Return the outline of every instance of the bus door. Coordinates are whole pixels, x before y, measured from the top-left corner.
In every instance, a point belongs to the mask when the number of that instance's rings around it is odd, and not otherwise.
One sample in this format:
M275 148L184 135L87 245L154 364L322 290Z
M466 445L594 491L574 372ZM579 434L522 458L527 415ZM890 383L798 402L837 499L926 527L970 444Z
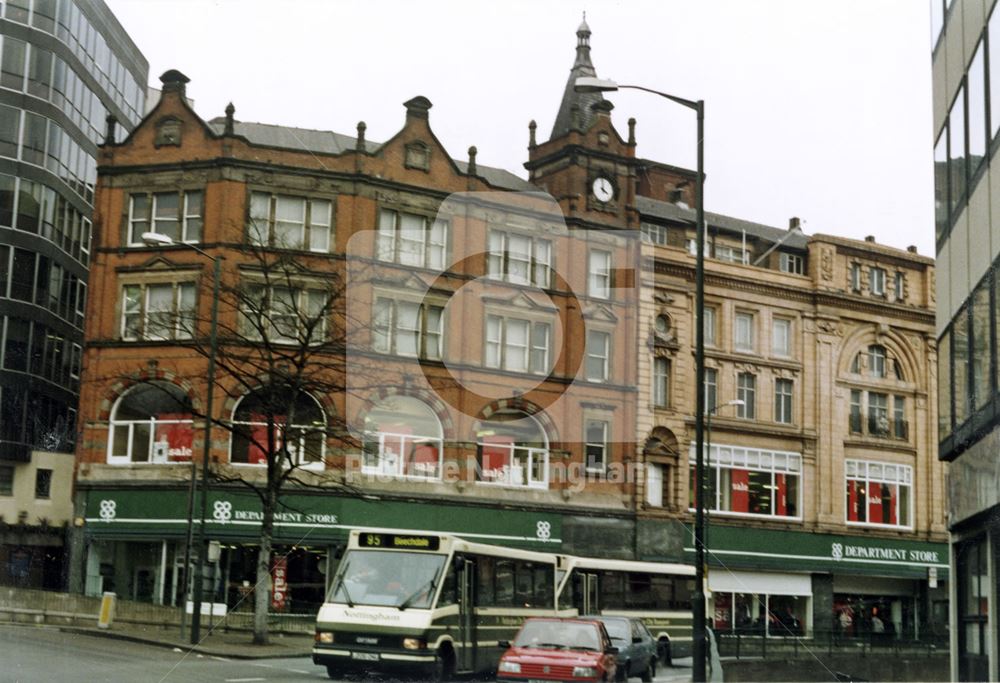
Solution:
M459 643L456 655L456 669L462 671L477 670L477 648L475 601L475 565L470 559L459 556L454 559L458 583L459 627L458 626Z
M600 599L598 575L595 573L588 573L581 571L578 574L580 582L579 587L579 593L582 598L582 604L578 605L581 615L595 615L600 614Z

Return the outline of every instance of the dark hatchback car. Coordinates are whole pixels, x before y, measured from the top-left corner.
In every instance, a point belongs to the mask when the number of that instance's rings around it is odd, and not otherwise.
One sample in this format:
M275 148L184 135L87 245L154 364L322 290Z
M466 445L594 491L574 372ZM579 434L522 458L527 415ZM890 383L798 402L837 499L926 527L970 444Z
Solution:
M652 681L656 673L657 661L657 643L642 621L636 618L609 616L584 616L580 619L600 621L604 625L614 647L618 649L617 660L617 680L626 681L629 677L638 676L646 683Z
M500 659L497 670L497 681L610 681L616 678L615 658L617 653L602 623L596 620L582 619L531 618L526 620L513 643L500 641L500 646L507 649Z

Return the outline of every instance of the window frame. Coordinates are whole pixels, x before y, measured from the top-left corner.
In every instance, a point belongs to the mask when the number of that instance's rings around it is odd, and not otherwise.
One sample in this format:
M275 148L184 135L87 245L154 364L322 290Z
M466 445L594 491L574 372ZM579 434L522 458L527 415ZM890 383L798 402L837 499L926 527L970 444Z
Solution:
M198 281L195 276L190 279L162 280L157 278L137 280L131 279L124 280L119 283L119 326L118 332L120 341L134 342L186 341L194 338L198 319ZM168 314L172 320L170 334L163 336L151 336L148 332L153 314L167 312L150 309L150 289L164 287L171 287L171 309ZM139 290L138 310L129 310L129 289ZM138 319L137 334L130 335L129 318ZM189 310L182 307L186 292L190 292L192 305ZM183 327L185 319L191 322L191 329L185 332Z
M774 421L781 424L794 424L794 418L793 414L794 404L794 381L788 378L776 377L774 384L774 394L775 398L774 409Z
M733 348L736 353L754 353L755 349L755 313L748 311L738 311L734 314L733 337ZM746 332L746 338L741 340L741 333ZM746 325L742 325L743 321Z
M610 452L610 425L608 420L599 418L587 417L584 421L584 462L586 471L603 473L607 471ZM590 427L598 427L601 431L601 439L597 441L591 439ZM596 455L599 450L600 456L600 464L591 464L599 462L596 457L592 458L592 452Z
M426 268L440 271L446 267L450 240L450 222L428 214L390 206L380 206L376 219L375 242L374 257L376 261L408 267ZM415 242L404 238L403 217L422 220L419 263L407 263L403 257L406 253L401 247L404 242ZM440 240L435 242L434 233L440 225L441 232ZM383 221L391 215L391 225L385 225ZM440 262L435 261L434 254L439 254Z
M613 358L612 341L612 333L602 329L592 329L588 328L586 331L586 342L584 352L584 363L585 377L588 381L595 382L609 382L611 379L611 359ZM604 356L592 353L593 348L591 341L592 335L602 335L605 341L604 346ZM602 371L598 377L591 374L591 364L590 362L592 358L601 360L602 364Z
M547 375L552 371L553 329L553 321L534 316L519 317L517 313L487 310L483 320L483 346L482 367L516 373L538 375ZM508 333L512 322L526 325L525 344L523 348L524 368L520 369L510 366L511 350L518 348L510 345ZM544 350L536 342L536 331L545 330L545 347L541 366L538 362L538 352ZM491 337L490 326L494 320L497 324L498 338ZM496 362L492 362L490 347L496 345Z
M670 395L670 383L672 372L671 363L671 359L665 356L655 356L652 360L652 393L651 398L653 407L664 409L669 408L671 404Z
M886 296L886 270L878 266L869 266L869 292L874 296L882 297Z
M787 318L779 317L772 317L772 355L781 358L792 358L792 348L791 343L792 337L792 320ZM783 344L779 346L779 339L778 328L784 325L784 334Z
M756 374L749 372L741 372L737 374L737 399L742 400L743 404L736 404L736 417L743 419L752 420L756 419Z
M264 340L259 329L249 321L244 308L252 298L262 306L261 311L254 314L259 317L261 323L267 323L267 338L269 342L284 345L302 344L304 340L297 336L304 332L300 311L306 311L308 316L311 309L310 296L315 295L325 305L328 292L310 282L293 282L291 286L267 284L253 279L247 279L242 283L243 291L240 302L240 327L247 338L259 342ZM309 345L320 345L327 341L330 327L330 311L326 311L319 326L313 328ZM299 301L293 301L292 311L275 308L275 290L291 292ZM291 318L294 314L297 318L295 338L284 336L274 321L280 318ZM258 299L253 292L263 292L264 296Z
M445 355L446 330L445 317L445 304L426 300L418 301L392 295L379 293L374 297L372 317L372 350L378 353L413 358L438 361L443 359ZM401 304L417 307L417 321L418 327L414 330L399 327L399 308ZM399 351L398 344L401 334L415 331L417 352L412 354ZM379 306L383 303L388 306L388 322L383 327L379 320ZM429 339L437 336L437 354L429 353L430 347ZM434 312L439 316L436 332L431 329L429 322ZM378 338L381 334L385 341L380 344Z
M323 197L311 195L275 192L249 188L246 221L246 234L247 242L258 247L318 253L330 253L334 246L335 201L333 197ZM301 242L290 245L278 243L279 223L301 225ZM278 217L282 202L297 201L302 202L301 221ZM267 218L254 214L260 208L257 202L267 197ZM315 209L325 204L325 223L316 219ZM262 234L256 222L266 219L267 229L266 240L261 240Z
M553 240L540 236L527 235L514 231L496 228L491 228L487 235L487 263L486 274L488 278L513 284L549 289L552 285L552 275L554 271L554 255ZM514 237L529 241L531 254L527 254L527 260L511 258L510 240ZM521 279L513 276L511 267L512 261L526 264L527 278ZM499 245L494 245L494 238L499 239ZM542 251L546 252L545 257L540 256Z
M849 458L844 460L845 504L845 523L849 526L867 527L889 529L913 529L915 512L913 466L882 461ZM872 484L878 484L881 492L883 486L896 486L895 501L897 520L900 520L899 507L904 498L901 489L905 486L908 490L905 499L907 523L901 521L896 524L869 521L871 513L871 499L869 495ZM863 485L862 493L866 498L864 506L865 520L851 520L849 500L851 493L850 481L859 482ZM879 474L887 469L898 471L898 479L890 479L887 475Z
M188 244L196 244L204 242L204 222L205 194L204 189L195 189L191 188L166 192L148 191L135 191L129 193L126 244L131 247L145 247L149 246L141 239L144 232L160 232L157 228L157 221L166 219L157 217L157 198L169 196L177 197L176 217L177 228L180 238L176 240L166 233L159 233L169 236L176 242ZM146 201L145 217L137 216L136 199L142 199ZM198 195L199 213L191 213L190 207L194 195ZM140 224L145 224L146 230L136 229Z
M801 521L803 517L802 501L804 493L803 487L804 473L801 454L792 452L753 448L724 444L710 443L706 473L710 479L706 488L710 492L714 492L714 500L708 500L710 514L735 517L789 521ZM765 513L745 511L723 510L722 473L723 469L746 472L748 477L750 472L770 473L770 490L778 490L777 475L786 476L786 488L788 477L795 477L794 490L795 515L779 514L777 497L771 496L769 511ZM693 477L689 479L688 510L694 511L693 500L694 488ZM689 470L693 470L695 445L692 441L689 456ZM783 503L787 510L789 503L787 495ZM779 461L784 462L784 466L779 466ZM748 484L747 493L751 493Z
M588 250L587 263L587 294L592 298L604 300L611 300L612 294L613 252L607 249L592 249ZM598 258L604 260L606 256L606 263L603 269L597 261Z
M47 468L36 468L35 473L35 479L34 500L51 500L52 496L52 485L54 477L54 470Z

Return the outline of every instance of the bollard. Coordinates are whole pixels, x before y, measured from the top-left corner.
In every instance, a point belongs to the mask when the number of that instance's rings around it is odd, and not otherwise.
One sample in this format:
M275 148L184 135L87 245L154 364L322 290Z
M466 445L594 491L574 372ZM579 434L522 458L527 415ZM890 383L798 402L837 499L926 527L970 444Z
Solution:
M113 592L104 592L101 601L98 622L98 628L107 629L113 624L116 599L116 594Z

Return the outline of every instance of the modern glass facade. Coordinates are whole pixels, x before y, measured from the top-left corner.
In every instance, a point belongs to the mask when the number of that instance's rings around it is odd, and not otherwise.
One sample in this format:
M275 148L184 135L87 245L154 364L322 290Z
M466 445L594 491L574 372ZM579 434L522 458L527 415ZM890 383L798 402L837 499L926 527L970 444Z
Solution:
M114 136L120 142L144 114L148 64L102 0L8 0L0 4L0 461L29 462L33 450L72 452L74 447L88 269L90 264L93 204L98 148L107 135L109 115L118 120Z
M1000 143L1000 13L995 0L935 0L931 1L934 98L933 102L937 259L938 414L940 459L949 461L949 516L952 572L951 619L952 680L965 681L998 680L996 593L1000 542L1000 469L997 465L1000 424L1000 210L1000 161L995 157Z

